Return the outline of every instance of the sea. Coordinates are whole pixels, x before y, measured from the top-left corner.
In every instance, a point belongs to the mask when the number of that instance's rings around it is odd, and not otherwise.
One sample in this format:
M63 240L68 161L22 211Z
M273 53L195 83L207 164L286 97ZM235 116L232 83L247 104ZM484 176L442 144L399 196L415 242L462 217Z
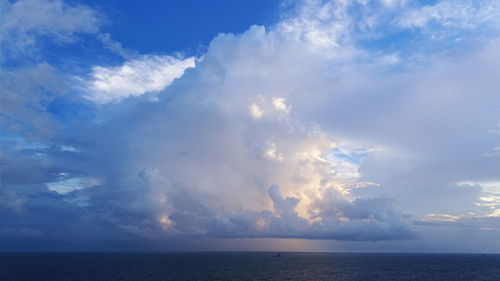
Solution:
M264 252L218 252L196 253L72 253L65 252L53 253L35 253L0 253L0 281L22 281L26 280L45 281L70 281L74 280L99 281L198 280L419 280L426 281L441 280L491 280L500 281L500 255L492 254L401 254L321 253L282 253L278 258L276 253Z

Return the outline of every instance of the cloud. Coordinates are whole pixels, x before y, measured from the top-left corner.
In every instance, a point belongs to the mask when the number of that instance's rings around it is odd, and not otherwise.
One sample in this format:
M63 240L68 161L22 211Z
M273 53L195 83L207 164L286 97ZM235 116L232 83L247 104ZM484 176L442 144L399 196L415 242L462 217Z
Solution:
M288 37L301 41L305 41L309 43L310 47L323 49L323 51L334 48L337 53L341 54L351 52L346 48L352 39L351 36L354 23L354 19L348 11L351 6L356 4L359 1L298 1L299 4L295 6L289 16L286 16L277 26L279 32L284 34Z
M124 48L121 43L116 41L112 39L110 34L106 33L101 33L97 35L97 37L101 42L103 45L103 47L114 53L119 55L125 59L131 60L138 57L139 55L137 52Z
M438 24L447 27L452 27L469 29L473 29L488 22L498 24L498 18L500 15L500 6L497 2L487 1L440 1L432 5L427 5L406 11L395 21L398 26L405 28L425 28L431 24Z
M85 82L87 88L86 98L98 103L116 102L128 97L141 95L148 92L157 92L165 88L176 79L183 75L184 71L195 66L195 58L180 59L169 56L144 56L139 58L127 61L121 67L103 67L97 66L92 69L91 77Z
M290 238L365 241L372 241L415 238L416 234L406 222L406 218L400 216L396 210L391 207L385 199L362 199L351 203L336 199L329 201L324 200L322 208L328 208L327 205L338 206L337 212L333 213L328 210L318 215L314 221L310 221L300 216L296 211L299 199L292 197L283 197L278 186L272 185L267 191L273 203L273 211L249 211L245 212L239 211L224 212L220 210L215 210L183 192L181 197L177 194L172 196L173 202L176 206L176 211L169 216L167 221L163 216L161 222L166 220L168 224L168 231L197 236L199 235L226 238L248 237L253 238ZM179 202L184 202L180 207ZM380 208L374 208L377 204Z
M2 0L2 15L1 19L2 31L2 42L3 46L11 56L18 56L29 50L36 49L38 43L42 38L47 37L61 44L71 43L77 40L77 34L97 34L101 21L96 11L84 5L70 5L60 0L51 0L47 1L39 0L24 0L13 2Z
M474 217L495 217L499 216L500 204L500 181L479 182L469 181L460 181L455 184L460 187L479 188L481 192L478 201L473 204L482 208L481 212Z
M90 165L82 166L82 174L92 175L101 182L100 186L74 191L89 197L87 209L101 208L113 204L108 212L114 223L131 234L147 237L168 237L182 234L213 237L251 237L362 240L405 239L415 237L407 216L402 214L391 200L352 195L351 190L371 184L359 181L359 174L340 176L342 163L349 163L354 170L360 164L331 153L333 148L342 146L316 125L302 122L289 103L303 86L305 73L320 67L311 62L309 53L293 59L293 63L304 61L304 70L297 71L289 67L290 56L295 53L295 45L282 42L278 34L260 27L254 27L240 36L221 35L214 40L204 58L192 69L156 95L157 100L153 102L143 95L135 99L123 99L97 126L86 134L89 143L95 144L85 149L85 156ZM356 155L362 151L354 145L341 148L345 154ZM140 216L140 220L130 220L130 216ZM118 195L106 200L111 192ZM265 60L270 55L274 60Z
M455 216L447 214L427 214L423 219L422 217L422 221L435 221L454 222L460 219L460 216Z
M24 69L19 69L10 71L6 70L1 71L1 80L2 84L1 95L1 100L2 106L0 110L1 114L1 129L20 134L32 140L48 139L57 130L60 125L53 117L47 107L55 100L65 95L69 92L69 88L63 83L63 79L59 74L57 70L48 64L43 63L38 65Z
M12 211L15 213L19 213L21 212L26 201L24 198L19 197L15 191L13 190L0 190L0 208L10 210L8 211Z
M255 119L258 119L262 117L263 113L261 109L254 103L252 103L249 108L249 112L251 117Z
M284 98L274 97L272 99L272 104L275 109L279 111L288 112L290 109L290 107L286 105L285 100Z
M37 80L37 72L17 70L4 77L20 77L6 96L16 101L6 116L11 116L11 123L36 124L22 129L13 125L8 131L18 134L3 145L2 196L10 199L1 201L0 216L5 219L1 230L3 249L22 241L54 247L64 244L76 247L90 243L97 246L124 248L147 246L155 249L177 239L226 238L290 238L353 241L405 240L442 231L442 227L483 230L493 234L498 228L497 209L486 209L497 203L496 198L487 197L478 185L457 187L455 183L467 179L474 183L497 182L498 160L483 155L498 145L497 135L490 132L498 122L498 40L492 35L485 40L474 37L466 44L457 43L457 51L438 52L430 46L436 41L402 26L394 26L395 20L410 3L406 1L306 1L301 3L277 25L268 28L256 26L241 34L221 34L214 38L201 59L175 57L131 54L111 40L105 45L128 60L118 67L93 66L88 77L82 77L84 92L77 93L96 103L89 105L98 113L80 119L78 125L57 120L48 105L67 93L55 86L56 98L41 90L50 79ZM27 139L34 131L44 143L36 145ZM425 48L405 48L416 38ZM36 114L25 110L27 104L34 104ZM384 40L389 40L394 48L385 49ZM52 126L39 125L36 120L44 120ZM405 31L403 39L390 37ZM455 25L452 33L463 27Z
M372 241L392 239L406 239L415 237L408 218L399 211L392 201L379 198L365 198L353 195L350 190L368 185L358 181L359 175L339 177L341 162L356 164L331 153L332 149L341 146L316 125L302 122L294 112L290 103L306 81L304 75L308 70L296 71L289 67L290 55L295 54L295 46L281 42L278 34L260 27L254 27L240 36L221 35L213 41L207 53L197 66L172 83L167 89L159 92L155 102L143 95L133 99L124 99L94 125L78 136L80 144L61 142L75 148L71 151L61 151L60 144L47 152L44 158L54 165L49 168L54 171L52 177L37 179L36 183L45 183L45 193L52 191L51 200L62 200L70 210L81 208L83 219L107 226L107 230L138 239L162 240L180 235L226 238L248 237L326 239ZM313 71L321 68L310 62L310 54L294 58ZM263 114L256 120L247 109L256 103ZM80 178L93 177L98 183L89 188L80 184ZM31 204L41 204L47 199L27 193ZM343 147L344 154L350 154L353 147ZM113 71L121 73L127 69L126 65ZM32 207L26 205L25 210L29 213ZM266 56L273 56L274 60L266 60ZM272 75L276 69L281 75ZM61 173L67 175L61 180Z
M93 179L88 179L76 177L73 177L69 179L64 179L64 178L57 181L53 182L46 183L48 190L56 192L60 194L67 194L77 190L80 190L89 187L98 185L98 181L92 180ZM64 173L63 175L60 176L64 176Z

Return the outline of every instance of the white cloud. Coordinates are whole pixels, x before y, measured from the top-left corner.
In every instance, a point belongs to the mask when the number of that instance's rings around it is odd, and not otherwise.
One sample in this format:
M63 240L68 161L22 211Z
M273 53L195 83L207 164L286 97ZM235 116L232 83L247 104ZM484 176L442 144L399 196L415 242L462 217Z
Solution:
M346 43L350 42L350 32L352 28L353 20L348 13L349 8L353 2L349 1L324 1L307 0L302 2L297 7L295 13L288 17L278 24L278 29L284 34L300 41L306 41L312 45L321 48L336 48L341 46L345 47Z
M436 221L453 222L458 220L462 217L446 214L434 214L430 213L432 214L427 214L426 216L422 218L422 221Z
M46 183L49 190L56 192L60 194L67 194L79 190L98 185L99 181L95 179L75 177L71 178L66 178L53 182Z
M285 102L285 99L283 98L276 97L272 97L272 104L273 106L276 110L285 112L289 112L290 108L290 106L287 106Z
M78 151L77 148L76 148L72 146L66 145L62 145L60 149L61 151L66 152L76 152Z
M251 117L255 119L258 119L262 117L263 113L263 112L256 103L252 103L249 108L249 112Z
M167 91L157 93L157 103L130 103L126 106L116 108L118 116L128 116L125 125L120 118L111 118L94 131L92 142L98 144L88 153L101 163L88 168L105 178L114 175L121 178L119 186L109 188L123 190L128 205L141 211L168 235L183 233L221 237L288 237L351 240L379 240L412 238L414 234L406 216L400 212L393 201L383 198L367 198L353 194L351 189L372 184L360 180L359 162L330 155L339 142L312 122L304 122L294 111L295 105L310 98L310 85L322 71L321 55L313 51L308 51L283 38L273 30L267 31L261 27L252 27L249 31L237 36L221 35L214 40L204 57L190 73L179 78L173 95ZM343 148L345 154L356 155L370 152L353 146ZM135 222L142 231L150 225ZM302 55L297 55L296 48L303 50ZM122 72L122 67L112 72Z
M500 218L500 208L496 209L492 212L493 213L487 215L487 217L496 217Z
M278 149L275 143L271 141L268 141L266 145L267 147L265 151L264 156L270 159L278 161L283 161L284 155L278 151Z
M430 24L435 23L447 27L452 27L470 29L475 28L482 24L489 22L499 23L500 11L500 4L496 1L440 1L435 4L416 8L404 12L400 17L395 20L396 24L403 28L423 28Z
M1 4L2 8L1 26L2 42L9 54L14 56L19 55L28 49L36 47L37 42L40 37L49 37L59 43L66 43L75 42L77 33L97 33L99 29L100 21L99 17L95 11L84 5L69 5L60 0L22 0L11 3L10 1L2 0Z
M52 194L53 209L69 210L74 205L87 204L85 210L74 210L75 225L84 222L105 226L113 238L128 235L158 240L185 234L215 237L267 237L352 240L379 240L412 238L414 234L410 220L387 195L396 198L404 210L424 219L415 221L421 226L449 225L498 229L497 198L484 194L480 187L458 188L453 184L461 179L492 179L499 169L495 158L480 156L492 145L491 121L498 122L498 42L462 52L460 57L449 58L426 50L433 61L421 64L420 68L388 69L381 66L415 63L414 59L394 51L375 53L355 47L361 33L376 37L386 11L366 17L372 5L359 5L362 12L353 14L352 4L371 4L366 1L307 2L303 9L272 28L252 27L241 35L222 34L212 41L204 58L188 75L181 75L194 61L151 56L130 60L120 67L95 67L86 83L88 98L98 103L116 101L154 91L158 102L146 103L132 99L107 109L109 117L95 126L92 121L82 130L75 130L71 145L66 134L53 137L57 145L43 147L44 158L27 149L7 153L6 182L15 187L50 182L63 194ZM80 188L79 183L58 183L53 172L70 168L72 178L96 177L102 182L99 188ZM73 199L88 198L70 206L60 206L56 200L73 194ZM37 196L43 188L37 189L24 204L38 204L49 196ZM399 13L396 2L384 1L394 13ZM120 54L122 46L111 44L109 48ZM177 78L177 83L167 91L161 91ZM62 144L77 150L61 152ZM385 147L375 151L366 147ZM481 214L463 215L482 210Z
M500 195L500 181L461 181L456 183L459 186L476 186L480 187L483 192L492 193L496 193Z
M482 215L477 215L480 217L498 217L500 210L500 181L486 181L482 182L474 181L461 181L456 183L457 186L465 187L469 187L473 188L476 187L480 188L481 193L477 201L474 205L481 208Z
M191 68L195 66L195 58L180 59L169 56L143 56L143 57L125 62L122 66L116 67L103 67L97 66L92 69L91 77L85 82L86 86L86 98L101 104L111 102L116 102L128 97L141 95L148 92L157 92L163 89L169 85L176 79L182 76L187 68Z

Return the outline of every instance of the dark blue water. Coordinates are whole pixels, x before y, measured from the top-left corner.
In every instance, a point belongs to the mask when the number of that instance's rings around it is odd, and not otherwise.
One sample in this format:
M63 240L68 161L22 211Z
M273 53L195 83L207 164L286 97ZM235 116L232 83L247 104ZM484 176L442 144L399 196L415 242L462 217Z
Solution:
M430 254L354 254L320 253L283 253L281 257L273 257L273 253L104 253L0 253L0 280L11 281L36 280L66 281L79 280L92 281L139 280L143 281L152 280L423 280L427 281L438 280L493 280L500 281L500 255L452 255Z

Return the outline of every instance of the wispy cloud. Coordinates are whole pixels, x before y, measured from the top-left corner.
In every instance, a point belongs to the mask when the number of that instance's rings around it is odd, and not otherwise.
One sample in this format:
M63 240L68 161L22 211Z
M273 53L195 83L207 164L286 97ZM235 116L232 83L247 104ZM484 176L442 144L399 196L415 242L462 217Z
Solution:
M89 79L83 82L86 84L86 97L94 102L101 103L115 102L128 97L141 95L148 92L157 92L165 88L176 79L182 76L186 69L191 68L195 66L195 58L190 58L182 59L169 56L144 56L125 62L122 66L116 67L103 67L97 66L93 68Z
M77 39L78 34L83 34L87 33L94 34L98 33L101 22L98 15L98 12L83 5L71 5L59 0L51 0L47 1L39 0L23 0L11 3L10 1L2 0L1 4L2 8L2 12L1 23L2 45L8 52L2 52L4 55L9 54L14 56L18 56L29 50L36 50L38 41L45 37L62 44L73 42Z
M431 25L436 24L445 27L451 27L467 29L474 29L487 23L492 23L499 24L500 6L498 2L494 1L440 1L432 5L426 5L408 10L403 12L401 16L395 19L395 23L402 28L422 28L431 29Z

